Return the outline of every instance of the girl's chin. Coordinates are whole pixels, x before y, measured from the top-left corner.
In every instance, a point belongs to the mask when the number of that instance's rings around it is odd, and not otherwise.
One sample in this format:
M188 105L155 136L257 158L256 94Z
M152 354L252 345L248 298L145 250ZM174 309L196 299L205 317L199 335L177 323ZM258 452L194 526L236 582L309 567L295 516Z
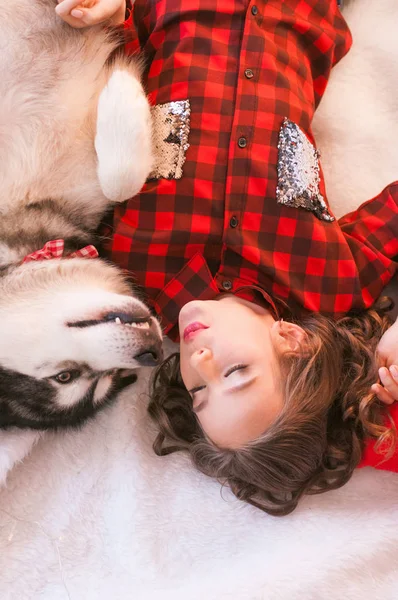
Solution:
M235 296L231 294L226 294L216 299L218 300L231 302L245 306L249 308L257 314L260 315L265 315L270 313L269 309L265 305L265 301L259 297L259 302L254 302Z
M179 332L181 337L185 329L190 323L197 321L202 321L204 317L204 313L203 306L204 302L196 301L191 301L183 306L179 314L178 322Z

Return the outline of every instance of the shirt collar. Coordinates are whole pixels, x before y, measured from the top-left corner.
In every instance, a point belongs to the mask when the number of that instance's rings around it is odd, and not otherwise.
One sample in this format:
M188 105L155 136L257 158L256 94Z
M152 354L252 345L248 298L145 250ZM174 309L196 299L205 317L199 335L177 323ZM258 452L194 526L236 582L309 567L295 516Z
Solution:
M175 341L178 339L178 316L182 307L190 301L199 300L213 300L220 296L225 294L224 290L220 290L215 279L212 275L204 258L200 253L196 253L186 264L174 278L170 280L156 298L154 302L154 307L161 320L161 324L165 334ZM257 285L243 282L237 279L231 292L239 297L261 305L265 302L270 308L274 317L278 319L281 311L277 307L275 302L267 292Z

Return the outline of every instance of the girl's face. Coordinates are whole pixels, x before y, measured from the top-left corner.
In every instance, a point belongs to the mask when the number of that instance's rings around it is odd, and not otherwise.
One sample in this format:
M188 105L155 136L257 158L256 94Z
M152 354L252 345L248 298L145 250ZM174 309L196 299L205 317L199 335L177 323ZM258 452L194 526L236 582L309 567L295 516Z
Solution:
M193 409L203 429L210 439L220 447L236 448L254 439L264 432L280 413L283 403L281 375L279 365L279 356L285 352L297 352L305 337L305 332L297 325L276 320L267 309L231 295L216 301L193 301L184 306L179 317L181 374L185 385L193 399Z

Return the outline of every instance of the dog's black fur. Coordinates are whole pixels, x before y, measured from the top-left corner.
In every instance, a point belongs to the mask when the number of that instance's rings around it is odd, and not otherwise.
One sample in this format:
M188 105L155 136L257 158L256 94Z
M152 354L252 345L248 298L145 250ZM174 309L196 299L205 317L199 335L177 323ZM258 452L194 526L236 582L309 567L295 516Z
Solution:
M61 410L55 403L57 393L53 384L47 380L39 380L33 377L11 370L0 368L0 429L6 429L11 427L26 428L42 430L52 429L53 430L79 426L89 418L93 416L100 410L110 405L121 390L136 381L137 377L134 373L124 377L119 374L114 375L113 383L104 397L97 403L93 401L94 394L99 375L93 378L93 383L80 401L73 406Z

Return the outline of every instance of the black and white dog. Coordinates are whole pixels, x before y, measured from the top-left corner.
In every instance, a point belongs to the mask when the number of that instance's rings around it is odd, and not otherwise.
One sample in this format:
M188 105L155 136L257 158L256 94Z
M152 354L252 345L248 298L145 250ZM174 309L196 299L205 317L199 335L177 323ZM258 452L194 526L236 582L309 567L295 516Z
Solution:
M152 164L150 110L140 82L140 70L137 63L115 54L118 44L113 34L101 28L74 30L59 20L55 13L56 0L0 0L0 403L0 429L14 427L41 430L78 425L113 399L119 390L135 378L131 371L142 365L155 365L161 358L161 329L147 308L133 293L123 274L116 268L98 258L91 244L92 233L108 206L132 196L139 191L149 174ZM2 466L0 433L0 480Z

